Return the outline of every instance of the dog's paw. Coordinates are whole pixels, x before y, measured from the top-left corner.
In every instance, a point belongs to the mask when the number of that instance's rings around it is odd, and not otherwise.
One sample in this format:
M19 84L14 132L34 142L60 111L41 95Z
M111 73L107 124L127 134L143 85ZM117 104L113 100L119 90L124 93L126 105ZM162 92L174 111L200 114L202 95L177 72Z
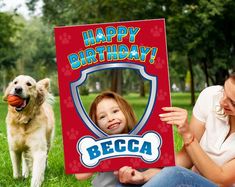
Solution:
M43 181L44 180L31 180L31 184L30 187L40 187Z
M17 173L18 174L13 174L13 178L16 179L20 179L22 176L21 175Z
M29 177L29 172L24 172L22 176L25 180L26 179Z
M24 165L23 163L22 172L22 177L26 179L27 178L29 177L29 169L27 165L26 164Z

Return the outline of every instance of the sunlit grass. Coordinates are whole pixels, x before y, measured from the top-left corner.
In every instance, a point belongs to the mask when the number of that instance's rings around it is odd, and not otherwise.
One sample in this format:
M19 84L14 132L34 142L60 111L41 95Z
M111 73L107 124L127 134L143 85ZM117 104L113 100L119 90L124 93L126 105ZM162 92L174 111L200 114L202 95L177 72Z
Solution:
M59 187L57 186L66 187L86 187L91 186L91 181L89 180L81 182L77 181L73 175L66 175L64 172L64 166L63 145L61 127L60 112L59 103L59 99L57 96L54 106L55 115L56 119L56 130L54 142L51 150L49 154L48 167L46 171L45 180L43 186L46 187ZM24 187L30 185L30 179L24 180L22 179L18 180L14 180L12 176L12 168L10 159L9 154L7 142L6 131L5 119L7 111L7 104L0 101L0 151L0 187L16 187ZM142 116L145 110L148 97L142 98L139 97L138 94L129 94L124 96L129 102L135 110L137 116ZM172 105L175 106L182 107L188 110L190 116L192 108L190 105L190 93L174 93L171 95L172 99ZM82 99L83 105L87 111L90 105L93 100L97 94L91 94L88 96L83 96ZM175 145L175 150L178 151L182 145L182 141L175 129L174 131Z

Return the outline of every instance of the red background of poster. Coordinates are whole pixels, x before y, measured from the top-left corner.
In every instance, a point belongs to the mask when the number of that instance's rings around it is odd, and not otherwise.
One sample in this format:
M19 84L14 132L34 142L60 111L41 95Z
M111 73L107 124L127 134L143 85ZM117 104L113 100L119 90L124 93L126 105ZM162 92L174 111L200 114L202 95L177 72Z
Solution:
M169 166L175 164L174 157L174 147L172 126L161 122L158 115L164 112L160 109L166 106L170 106L170 96L168 72L168 65L166 41L165 23L164 19L159 19L155 20L150 20L110 23L86 25L62 27L55 28L56 53L57 59L61 113L63 138L66 174L84 172L107 171L116 170L123 166L131 166L135 168L147 168ZM146 124L138 134L141 135L150 130L157 131L161 136L162 142L160 158L155 162L150 164L143 162L140 158L132 157L123 157L106 159L101 161L99 165L93 168L86 168L80 161L80 156L76 149L77 142L81 137L89 135L97 139L98 138L84 123L78 114L74 105L70 90L70 83L79 79L81 71L91 66L91 65L81 66L79 69L73 70L68 60L68 54L76 53L87 48L84 44L82 32L92 29L101 28L105 31L106 26L111 26L116 27L120 26L131 27L139 27L140 29L135 39L135 43L129 43L129 37L124 38L121 44L124 44L129 47L133 45L153 47L157 47L158 49L156 57L153 64L149 64L149 56L147 57L146 62L142 62L134 60L122 60L124 61L115 60L115 62L131 62L129 63L144 65L147 73L158 78L157 93L157 98L152 112ZM112 45L114 44L121 45L114 36L112 43L107 43L97 44L93 46L89 46L89 48L94 48L101 45ZM93 65L111 63L105 60L104 62L98 62Z

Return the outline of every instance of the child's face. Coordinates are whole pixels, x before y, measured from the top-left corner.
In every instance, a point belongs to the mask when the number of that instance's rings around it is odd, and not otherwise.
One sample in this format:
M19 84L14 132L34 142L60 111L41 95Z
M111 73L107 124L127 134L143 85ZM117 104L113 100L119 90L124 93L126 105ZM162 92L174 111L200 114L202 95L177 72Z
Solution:
M98 126L99 126L101 130L110 135L115 134L127 133L128 131L127 122L125 117L123 113L119 107L117 103L114 99L110 98L104 98L98 103L97 108L97 114L96 112Z

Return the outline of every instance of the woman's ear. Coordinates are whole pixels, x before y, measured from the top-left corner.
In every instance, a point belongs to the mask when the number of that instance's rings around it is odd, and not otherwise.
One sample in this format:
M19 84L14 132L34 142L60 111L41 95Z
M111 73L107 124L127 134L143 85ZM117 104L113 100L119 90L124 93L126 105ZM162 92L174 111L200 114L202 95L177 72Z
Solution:
M10 92L12 86L12 82L10 82L4 93L3 98L2 96L3 101L7 101L7 98Z

